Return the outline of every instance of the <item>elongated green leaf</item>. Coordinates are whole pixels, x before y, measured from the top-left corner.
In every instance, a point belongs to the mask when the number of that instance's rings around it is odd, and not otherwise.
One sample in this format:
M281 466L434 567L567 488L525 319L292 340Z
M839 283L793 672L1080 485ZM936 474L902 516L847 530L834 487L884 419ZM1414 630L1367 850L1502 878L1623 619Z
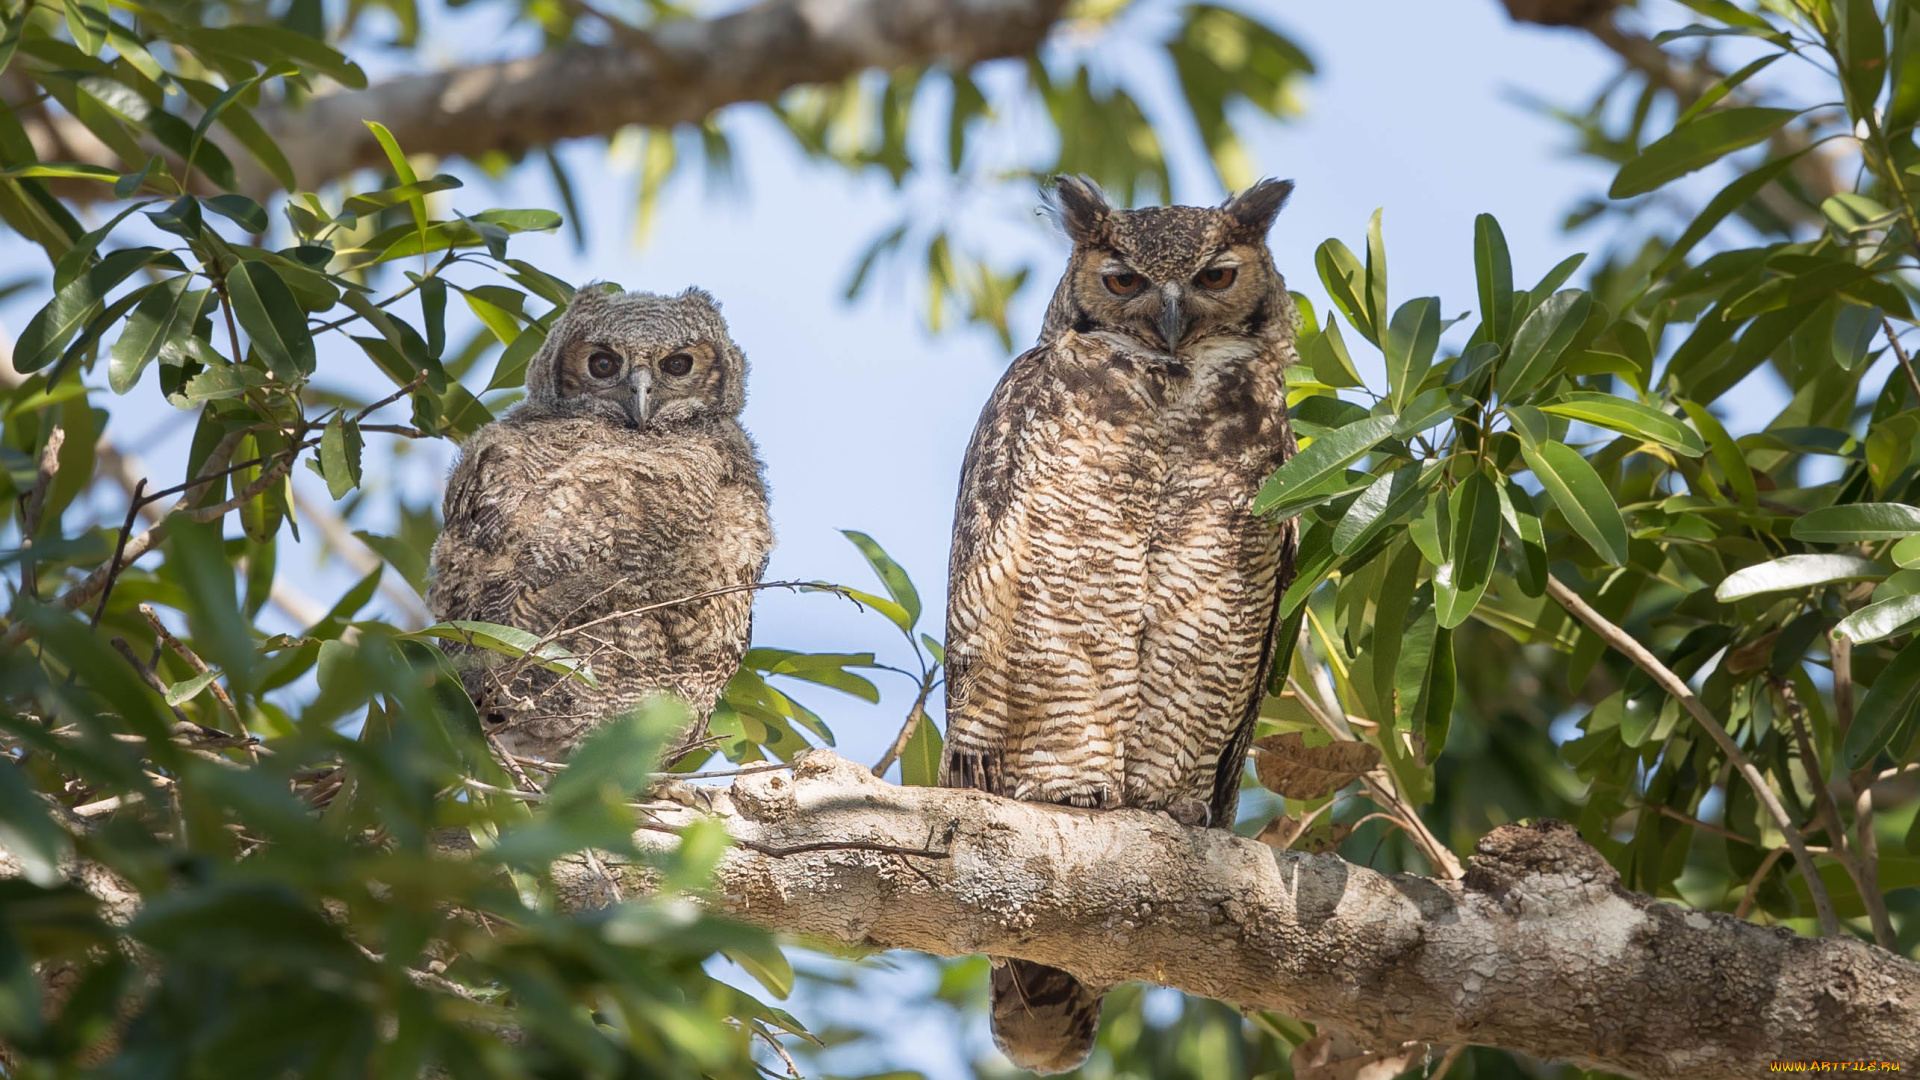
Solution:
M144 369L166 345L186 335L211 298L211 289L190 290L191 276L178 275L159 284L143 298L125 323L120 337L112 347L109 368L109 386L116 394L124 394L137 382Z
M1697 457L1706 453L1706 446L1700 435L1671 415L1638 402L1612 395L1588 392L1569 392L1552 402L1539 404L1538 408L1543 412L1580 420L1672 448L1688 456Z
M1395 525L1414 510L1439 478L1441 471L1437 465L1408 464L1375 481L1355 500L1334 530L1332 544L1334 551L1343 556L1357 550L1383 529Z
M391 132L381 123L370 119L362 121L376 138L402 186L406 187L418 184L418 178ZM429 223L423 196L417 192L411 192L406 200L410 206L417 230L424 235Z
M1846 581L1877 580L1887 575L1887 567L1873 560L1847 554L1797 554L1742 568L1724 578L1714 592L1721 602L1731 602L1752 596Z
M1543 528L1532 496L1510 478L1505 478L1499 489L1501 513L1504 525L1510 530L1517 545L1512 555L1516 580L1527 597L1540 597L1544 592L1548 567Z
M209 671L175 683L168 687L164 696L167 704L176 707L190 701L204 691L218 676L218 672Z
M901 784L908 786L933 786L937 784L944 745L940 731L930 718L923 715L900 756Z
M1305 356L1317 381L1336 388L1355 387L1362 386L1363 382L1352 360L1337 321L1330 314L1327 325L1308 342Z
M1369 220L1367 235L1367 255L1365 269L1366 290L1365 299L1371 323L1376 328L1382 327L1388 319L1388 277L1383 235L1383 208L1376 208Z
M1389 416L1374 416L1336 430L1316 440L1281 466L1262 488L1253 501L1252 510L1260 515L1285 510L1298 494L1309 491L1318 484L1339 473L1349 463L1366 453L1391 433L1396 418Z
M1920 534L1899 541L1892 548L1890 554L1897 565L1903 568L1920 568Z
M1431 366L1440 336L1439 302L1437 297L1421 297L1407 302L1394 312L1388 328L1385 349L1390 407L1397 412L1404 407Z
M1845 741L1844 751L1848 769L1862 768L1891 743L1894 737L1920 709L1920 636L1908 643L1888 666L1882 670L1859 704Z
M1367 280L1367 269L1342 241L1330 238L1321 245L1315 255L1315 265L1323 284L1334 303L1365 338L1376 345L1380 344L1380 335L1372 320L1367 302L1363 297ZM1327 323L1333 324L1330 315Z
M1691 250L1727 217L1749 201L1764 187L1791 167L1801 154L1796 153L1769 161L1728 184L1707 203L1662 258L1649 273L1649 280L1658 281L1684 262Z
M1555 373L1563 355L1581 329L1591 308L1591 297L1584 290L1566 290L1555 294L1526 316L1515 333L1510 353L1495 371L1495 388L1503 402L1519 401Z
M1535 442L1523 437L1521 451L1524 459L1577 535L1587 542L1607 563L1618 566L1626 563L1628 538L1626 524L1612 495L1594 468L1577 452L1557 441Z
M102 258L98 264L57 292L51 301L28 322L15 343L13 362L15 370L24 373L40 370L58 357L69 341L103 306L108 293L135 272L166 255L159 248L143 247L114 251Z
M1887 73L1887 55L1886 36L1873 0L1832 0L1838 16L1839 53L1844 65L1842 73L1849 92L1848 99L1849 111L1856 121L1872 115Z
M1436 610L1439 626L1450 631L1468 618L1488 586L1498 549L1500 530L1500 508L1497 488L1484 472L1475 470L1454 491L1451 501L1452 533L1447 547L1448 563L1436 568L1434 580Z
M910 635L922 611L921 601L909 576L878 543L865 533L851 530L842 530L843 535L859 549L894 601L907 618L900 628Z
M326 427L322 435L319 458L322 473L326 480L332 497L338 501L360 484L362 441L358 425L348 423L343 415L336 414Z
M1679 403L1705 440L1741 505L1751 509L1757 504L1757 485L1743 452L1716 418L1703 407L1691 401L1683 400Z
M1436 629L1429 656L1427 676L1421 695L1418 732L1426 741L1425 762L1429 765L1438 759L1448 739L1458 679L1451 628L1442 625Z
M1742 106L1709 113L1680 126L1649 145L1620 169L1608 193L1612 198L1622 199L1650 192L1679 177L1710 165L1725 155L1767 139L1798 114L1799 110Z
M1920 595L1906 595L1889 598L1866 606L1844 619L1834 627L1833 633L1849 639L1855 644L1865 644L1904 633L1920 625Z
M1492 214L1483 213L1477 216L1475 224L1475 267L1481 315L1489 340L1497 344L1504 344L1508 339L1512 326L1513 304L1513 282L1511 261L1503 232Z
M1775 52L1763 56L1719 80L1676 118L1675 125L1685 124L1721 101L1734 89L1787 54L1783 52Z
M1801 541L1838 543L1898 539L1920 534L1920 507L1897 503L1857 503L1817 509L1795 520L1790 534Z
M1842 368L1850 371L1858 367L1867 360L1873 341L1882 329L1883 312L1879 308L1858 304L1845 304L1835 318L1832 338L1833 356Z
M264 263L249 260L238 263L226 277L227 291L236 317L266 364L282 382L292 384L313 373L316 363L314 345L302 310L292 291L276 272Z
M571 675L592 686L599 685L581 658L556 643L542 644L539 636L516 628L482 621L464 620L450 620L434 624L405 636L416 638L438 638L467 644L517 658L530 655L537 665L558 673Z

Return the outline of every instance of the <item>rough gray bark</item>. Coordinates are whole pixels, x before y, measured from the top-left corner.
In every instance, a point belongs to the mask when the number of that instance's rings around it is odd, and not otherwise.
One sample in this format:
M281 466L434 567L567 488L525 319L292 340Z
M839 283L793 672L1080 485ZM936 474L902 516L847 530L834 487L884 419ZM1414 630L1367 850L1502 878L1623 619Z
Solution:
M303 190L311 190L362 167L385 167L385 154L361 121L374 118L389 128L405 151L442 157L471 156L497 151L515 154L571 138L610 134L627 125L665 126L700 120L730 103L772 100L793 86L834 83L866 70L940 64L960 66L1035 53L1065 8L1065 0L766 0L729 15L667 22L650 31L624 29L607 45L574 44L507 61L466 65L431 74L399 77L364 88L321 95L299 106L262 105L254 114L279 144ZM44 160L88 161L119 167L111 152L77 123L27 125ZM263 196L279 185L218 128L212 133L242 172L241 187ZM85 198L88 188L60 186L61 193Z
M1808 938L1716 914L1689 911L1622 890L1616 872L1567 825L1502 827L1483 840L1463 882L1380 874L1328 855L1278 854L1258 843L1140 811L1092 812L1010 801L971 791L893 786L829 752L814 751L793 770L741 776L730 790L681 788L637 840L656 847L675 842L663 828L712 811L743 841L721 864L713 903L728 914L773 929L870 948L899 948L949 956L985 953L1046 963L1095 982L1142 980L1335 1026L1376 1047L1411 1042L1484 1044L1650 1078L1753 1077L1775 1060L1877 1060L1920 1065L1920 966L1854 939ZM604 904L605 879L582 863L558 869L564 902L580 908ZM640 888L645 872L616 863L613 873Z

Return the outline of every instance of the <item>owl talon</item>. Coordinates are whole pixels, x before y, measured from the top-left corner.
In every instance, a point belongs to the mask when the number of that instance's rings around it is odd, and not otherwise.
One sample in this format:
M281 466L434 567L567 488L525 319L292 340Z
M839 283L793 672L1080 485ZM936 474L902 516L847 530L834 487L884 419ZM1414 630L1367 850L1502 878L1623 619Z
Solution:
M1172 801L1164 810L1176 822L1189 827L1210 827L1212 815L1210 807L1199 799L1191 797L1182 797Z

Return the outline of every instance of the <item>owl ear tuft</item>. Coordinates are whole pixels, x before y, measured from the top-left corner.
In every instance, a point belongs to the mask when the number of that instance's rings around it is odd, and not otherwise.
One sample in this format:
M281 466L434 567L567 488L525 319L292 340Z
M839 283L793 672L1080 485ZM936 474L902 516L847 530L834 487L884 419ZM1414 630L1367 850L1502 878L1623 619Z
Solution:
M1264 238L1294 189L1293 181L1268 178L1260 181L1223 204L1223 210L1236 221L1241 230Z
M1092 179L1083 175L1063 175L1055 177L1050 189L1044 193L1045 209L1074 242L1101 240L1105 236L1112 208L1105 195Z

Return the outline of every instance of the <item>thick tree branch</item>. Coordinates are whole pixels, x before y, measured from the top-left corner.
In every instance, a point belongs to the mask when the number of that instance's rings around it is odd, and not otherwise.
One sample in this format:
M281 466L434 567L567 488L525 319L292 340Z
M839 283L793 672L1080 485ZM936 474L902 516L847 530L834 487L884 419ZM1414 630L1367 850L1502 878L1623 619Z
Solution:
M1645 1077L1748 1077L1775 1060L1870 1059L1920 1064L1920 966L1851 938L1808 938L1714 914L1687 911L1621 890L1616 872L1569 827L1554 822L1502 828L1484 839L1462 882L1379 874L1328 855L1281 853L1223 831L1184 828L1162 814L1137 811L1092 812L1010 801L971 791L891 786L826 751L800 757L793 772L742 776L729 790L681 787L636 842L654 849L675 841L656 828L711 811L745 842L722 861L713 902L729 915L804 937L953 956L985 952L1057 965L1095 983L1139 979L1340 1027L1373 1046L1415 1041L1493 1045ZM592 908L604 893L598 875L577 860L555 869L565 905ZM642 889L646 871L616 862L610 867ZM879 853L875 848L935 851L943 858Z
M621 29L609 45L574 44L522 58L392 79L360 90L323 94L297 107L263 105L254 115L280 145L302 189L310 190L364 167L386 168L385 155L362 121L375 118L390 129L406 152L444 157L471 157L490 152L518 153L571 138L610 134L628 125L667 126L696 121L729 104L772 100L793 86L835 83L866 70L937 64L963 65L1034 54L1064 10L1066 0L767 0L725 16L665 22L653 30ZM76 124L48 128L57 118L45 117L27 124L43 155L121 167L108 149ZM241 188L262 196L279 186L242 148L217 131L211 137L221 142L240 171ZM62 195L88 197L86 185L56 185Z

